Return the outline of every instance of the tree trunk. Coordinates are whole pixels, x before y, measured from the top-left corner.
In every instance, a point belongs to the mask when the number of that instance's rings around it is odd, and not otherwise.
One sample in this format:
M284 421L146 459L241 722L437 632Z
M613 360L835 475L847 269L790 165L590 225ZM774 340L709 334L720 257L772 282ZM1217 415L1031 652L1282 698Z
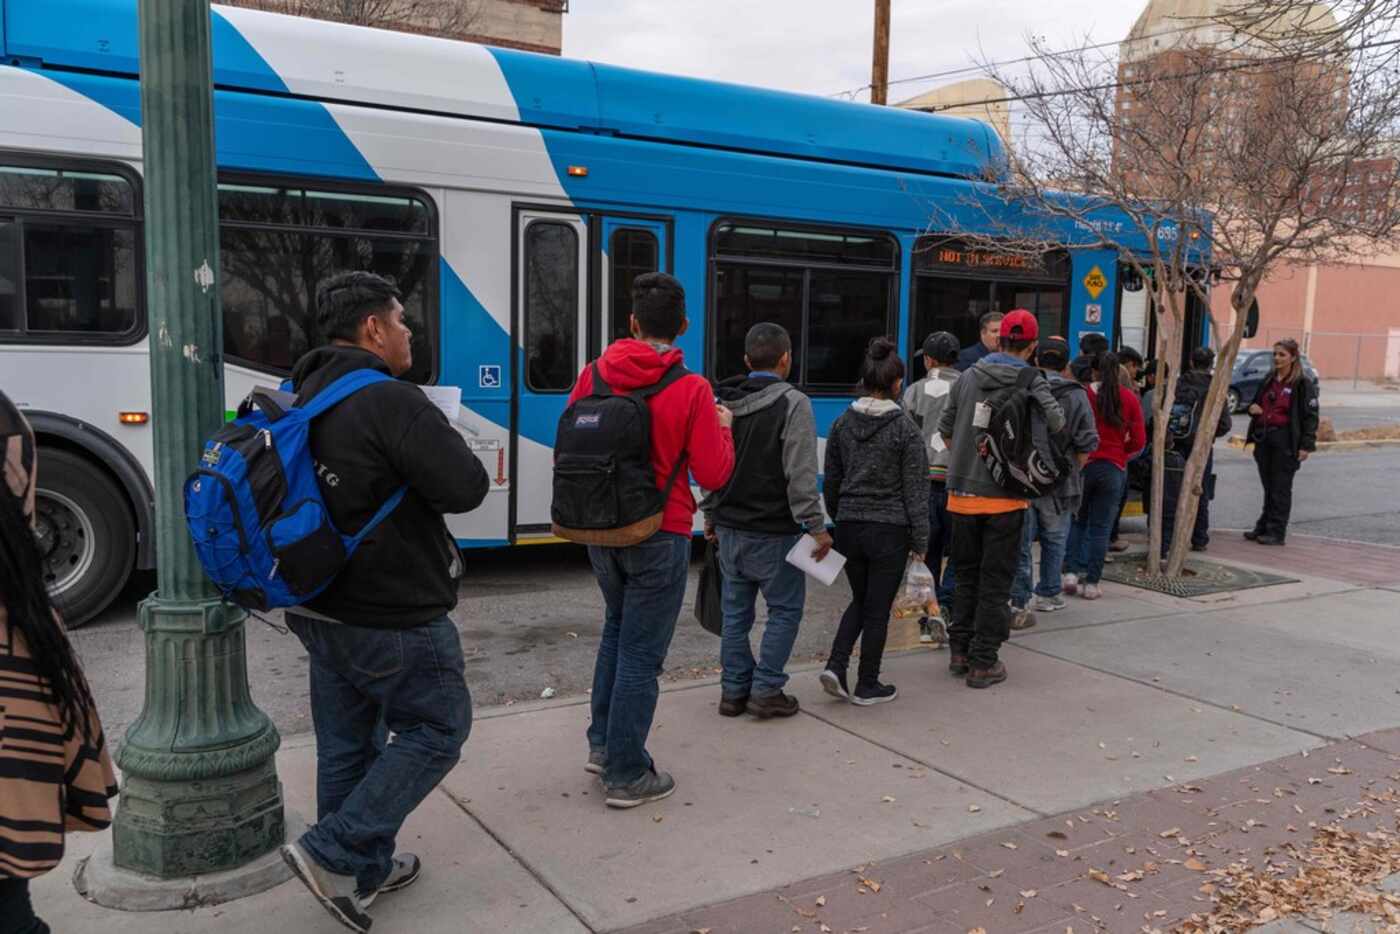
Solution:
M1161 571L1160 556L1162 552L1165 467L1165 457L1167 449L1167 418L1175 395L1183 340L1184 323L1181 319L1182 311L1173 304L1169 295L1163 292L1155 307L1158 325L1158 380L1153 399L1152 468L1149 517L1149 546L1146 566L1154 576Z
M1227 393L1234 362L1243 338L1246 319L1243 309L1248 309L1254 291L1241 289L1232 296L1232 304L1236 310L1235 324L1229 337L1217 353L1214 373L1203 408L1195 439L1184 470L1174 523L1172 542L1166 572L1168 577L1178 577L1182 575L1200 498L1204 493L1205 468L1215 441L1215 430Z

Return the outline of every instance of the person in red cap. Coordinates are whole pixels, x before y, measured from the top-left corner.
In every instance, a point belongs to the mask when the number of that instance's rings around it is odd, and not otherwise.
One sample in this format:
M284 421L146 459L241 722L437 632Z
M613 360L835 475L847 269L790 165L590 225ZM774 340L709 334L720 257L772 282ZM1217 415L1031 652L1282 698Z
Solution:
M952 623L949 632L951 674L965 676L968 687L983 688L1005 681L1008 675L998 651L1010 634L1010 593L1019 558L1027 500L998 485L979 453L979 437L990 423L992 409L987 399L1016 385L1021 371L1029 367L1038 345L1038 324L1033 314L1018 308L1001 319L998 350L980 360L957 381L939 421L939 432L951 450L947 476L948 510L953 519L953 560L957 570ZM1064 428L1065 417L1043 374L1037 373L1026 390L1042 410L1048 430L1056 434Z

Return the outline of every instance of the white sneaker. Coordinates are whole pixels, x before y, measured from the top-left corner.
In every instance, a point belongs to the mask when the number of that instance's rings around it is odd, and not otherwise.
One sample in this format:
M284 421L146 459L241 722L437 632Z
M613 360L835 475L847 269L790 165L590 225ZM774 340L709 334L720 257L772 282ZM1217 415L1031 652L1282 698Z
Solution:
M1050 613L1065 609L1067 604L1065 600L1060 596L1047 597L1036 595L1031 602L1030 607L1033 611Z
M1100 585L1087 583L1082 586L1081 595L1084 600L1099 600L1103 595Z
M1062 590L1065 595L1073 595L1077 593L1078 589L1078 578L1077 574L1071 573L1062 574Z

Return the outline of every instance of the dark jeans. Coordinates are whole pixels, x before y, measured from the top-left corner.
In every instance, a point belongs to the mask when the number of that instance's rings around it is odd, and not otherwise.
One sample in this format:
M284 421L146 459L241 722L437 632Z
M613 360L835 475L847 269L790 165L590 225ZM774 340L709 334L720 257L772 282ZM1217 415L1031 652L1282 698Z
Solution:
M1071 526L1065 565L1067 571L1081 576L1085 583L1098 584L1101 579L1114 513L1117 508L1126 480L1126 472L1110 462L1100 460L1088 464L1083 471L1084 489L1081 507Z
M1174 532L1178 505L1183 488L1185 458L1178 458L1179 470L1170 462L1165 474L1163 504L1163 531L1162 554L1164 558L1170 547ZM1209 542L1209 505L1214 492L1213 453L1208 458L1202 483L1203 493L1198 502L1191 538L1192 547L1205 547Z
M951 654L966 655L973 669L986 670L996 665L1000 647L1010 636L1010 593L1019 562L1026 511L1018 509L1010 512L979 516L954 515L953 552L958 569L958 582L954 597L953 621L949 631Z
M799 535L777 535L722 528L717 529L723 581L723 624L721 641L722 691L724 697L772 696L781 692L788 680L785 669L798 633L805 602L806 575L785 560ZM755 622L755 603L761 591L769 613L756 662L749 636Z
M925 562L936 582L936 596L941 606L951 602L955 587L955 571L951 553L952 521L947 509L947 491L946 482L930 482L929 510L930 532Z
M0 876L0 934L49 934L50 928L34 914L30 897L28 879Z
M288 612L287 622L310 656L310 700L317 743L317 821L299 841L326 870L356 877L361 888L377 888L391 871L396 836L406 818L458 762L473 721L460 638L452 621L446 616L409 629L374 629L315 620Z
M596 660L591 699L591 720L587 735L591 750L606 750L604 784L614 788L634 783L654 766L645 748L659 696L658 682L685 595L691 544L689 536L660 531L643 543L621 548L590 546L587 552L605 601L605 622Z
M1254 454L1264 492L1263 510L1253 529L1258 535L1275 537L1281 540L1285 538L1291 512L1294 477L1300 466L1296 452L1291 449L1288 429L1270 429L1254 448Z
M852 601L842 616L826 667L845 672L858 637L862 641L857 686L878 683L892 605L901 584L909 553L909 536L906 526L876 522L844 521L835 526L835 548L847 558L845 571L852 590Z

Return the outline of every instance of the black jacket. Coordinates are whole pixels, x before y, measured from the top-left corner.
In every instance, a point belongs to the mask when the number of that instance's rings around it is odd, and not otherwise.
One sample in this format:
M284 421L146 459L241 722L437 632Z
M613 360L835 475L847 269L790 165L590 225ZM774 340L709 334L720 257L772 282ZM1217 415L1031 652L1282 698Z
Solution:
M720 401L734 413L733 434L736 453L735 467L728 486L707 496L700 505L708 524L755 533L791 535L803 530L814 533L826 529L818 485L817 436L811 401L783 379L744 376L729 378L715 388Z
M1304 375L1299 377L1292 388L1290 410L1289 432L1290 450L1296 455L1301 450L1312 452L1316 449L1316 438L1319 421L1319 409L1318 386ZM1256 442L1261 439L1264 431L1261 417L1251 417L1250 440ZM1256 392L1253 402L1262 406L1262 398L1275 377L1271 376L1263 381Z
M1208 371L1200 370L1188 370L1180 376L1176 392L1176 402L1203 406L1208 393L1212 377ZM1232 426L1232 419L1228 406L1223 405L1214 431L1214 438L1219 438L1229 433ZM1174 446L1183 454L1189 454L1191 447L1194 443L1194 435L1190 438L1182 439Z
M348 398L312 424L310 446L318 466L321 490L334 523L343 534L355 534L394 491L405 484L409 489L403 501L365 540L330 587L308 604L307 608L343 623L381 629L413 628L443 616L455 606L460 557L442 514L467 512L481 504L490 486L487 471L459 434L416 385L397 381L373 385ZM293 389L303 403L343 374L366 367L389 372L381 358L357 347L326 346L307 353L293 368Z
M926 449L919 427L895 403L861 397L841 414L833 424L826 448L823 492L828 513L838 525L848 521L879 522L907 527L911 552L925 553L929 538L928 502L930 490Z
M962 349L954 366L957 371L962 372L967 371L984 357L996 351L987 349L979 338L972 344Z

